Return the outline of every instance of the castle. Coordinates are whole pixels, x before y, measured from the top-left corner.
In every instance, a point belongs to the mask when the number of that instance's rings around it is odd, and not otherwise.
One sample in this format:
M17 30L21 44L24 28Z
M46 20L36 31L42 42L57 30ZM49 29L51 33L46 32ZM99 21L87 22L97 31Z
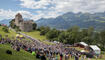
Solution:
M14 24L15 22L16 27L17 25L21 31L28 32L33 30L33 25L34 21L32 20L23 21L25 20L23 19L21 14L19 12L17 15L16 13Z

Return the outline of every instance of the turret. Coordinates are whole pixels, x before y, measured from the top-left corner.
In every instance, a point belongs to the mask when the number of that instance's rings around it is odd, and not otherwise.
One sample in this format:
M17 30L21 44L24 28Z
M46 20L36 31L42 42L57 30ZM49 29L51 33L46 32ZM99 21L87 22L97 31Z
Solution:
M15 23L18 27L20 23L23 22L23 19L21 14L19 12L17 15L16 13L15 19Z

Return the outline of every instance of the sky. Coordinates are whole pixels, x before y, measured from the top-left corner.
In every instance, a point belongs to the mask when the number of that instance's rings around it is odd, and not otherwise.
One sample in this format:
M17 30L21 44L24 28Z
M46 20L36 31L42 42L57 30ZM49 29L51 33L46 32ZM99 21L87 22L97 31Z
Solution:
M94 13L101 12L105 12L105 0L0 0L0 20L11 19L13 19L17 13L21 13L24 19L25 18L31 19L33 20L37 20L41 18L57 18L55 17L59 16L68 12L72 12L76 13L80 12L85 13Z

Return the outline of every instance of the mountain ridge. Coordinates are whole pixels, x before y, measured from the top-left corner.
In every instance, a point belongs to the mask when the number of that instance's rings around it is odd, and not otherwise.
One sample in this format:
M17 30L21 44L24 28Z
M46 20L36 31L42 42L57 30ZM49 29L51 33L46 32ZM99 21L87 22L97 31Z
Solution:
M35 22L39 25L37 26L48 26L53 28L62 29L67 29L73 26L79 26L81 28L88 28L92 26L96 29L104 30L105 29L104 25L105 27L105 12L101 13L96 13L92 14L88 13L80 13L82 12L78 13L74 13L71 12L64 14L55 18L50 18L52 19L48 18L50 19L40 19Z
M84 13L78 12L80 13L67 12L69 13L66 13L62 15L55 18L49 18L45 19L47 18L42 18L34 22L36 22L38 26L38 27L43 26L48 26L52 28L61 29L67 29L73 26L79 26L81 28L88 28L92 26L93 27L97 30L105 30L105 26L104 28L105 24L105 12L101 13L96 13L92 14L88 13ZM6 24L9 25L9 21L11 21L11 19L7 19L0 21L0 23Z

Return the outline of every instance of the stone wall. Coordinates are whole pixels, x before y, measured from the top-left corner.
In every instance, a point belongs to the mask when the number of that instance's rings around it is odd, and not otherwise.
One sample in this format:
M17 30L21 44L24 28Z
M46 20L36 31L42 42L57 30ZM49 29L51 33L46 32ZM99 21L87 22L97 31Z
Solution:
M26 23L23 23L20 27L21 30L27 32L34 30L33 29L33 24L28 22L24 22Z
M16 26L19 26L19 29L22 31L28 32L33 30L33 22L34 24L33 20L24 21L21 14L19 12L15 17L15 22Z

